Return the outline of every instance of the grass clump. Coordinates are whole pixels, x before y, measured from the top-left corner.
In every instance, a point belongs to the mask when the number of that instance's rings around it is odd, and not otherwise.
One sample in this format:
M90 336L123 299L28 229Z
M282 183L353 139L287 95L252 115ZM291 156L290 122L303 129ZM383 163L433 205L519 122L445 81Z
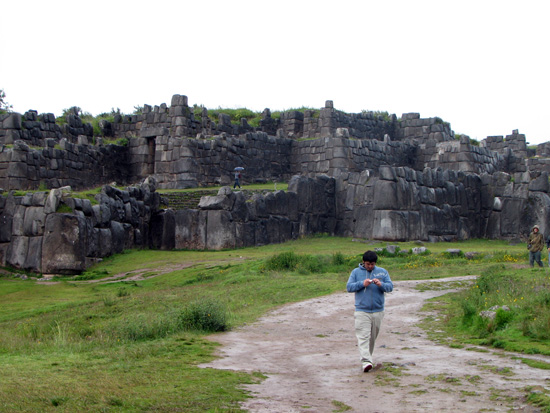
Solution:
M286 252L272 256L266 261L265 268L267 270L275 271L282 270L295 270L300 260L299 256L295 253L290 251Z
M219 332L229 330L228 317L228 312L226 306L213 299L205 299L192 302L182 311L179 322L184 330L193 330L205 332Z
M292 251L289 251L274 255L267 259L262 267L262 271L295 271L300 274L344 272L348 272L361 261L361 254L354 256L346 256L341 252L334 253L330 256L326 255L298 254Z

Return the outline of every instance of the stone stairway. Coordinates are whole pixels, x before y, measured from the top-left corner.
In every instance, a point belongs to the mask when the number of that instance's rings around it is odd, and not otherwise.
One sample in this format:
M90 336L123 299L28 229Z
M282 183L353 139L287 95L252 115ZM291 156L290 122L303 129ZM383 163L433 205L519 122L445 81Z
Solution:
M216 195L218 191L216 190L208 191L210 190L199 190L201 191L185 192L174 192L162 193L161 196L162 199L168 201L166 205L164 201L162 204L169 208L174 210L189 209L197 209L199 203L202 196L212 196Z
M186 192L171 192L161 193L161 208L168 208L173 210L192 209L197 209L202 196L216 196L219 190L196 190L198 191ZM246 198L250 198L255 193L265 194L269 192L273 192L273 190L268 190L265 189L261 190L242 190Z

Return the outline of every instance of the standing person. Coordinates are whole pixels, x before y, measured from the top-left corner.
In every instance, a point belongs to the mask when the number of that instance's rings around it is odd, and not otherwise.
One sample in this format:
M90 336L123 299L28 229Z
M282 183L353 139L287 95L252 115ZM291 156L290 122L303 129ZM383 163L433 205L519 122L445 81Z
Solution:
M543 236L539 231L539 226L535 225L532 230L530 234L528 239L529 261L531 267L534 267L534 262L536 261L540 267L544 267L541 260L541 252L544 247L544 240Z
M393 284L387 271L383 268L375 266L378 258L376 252L368 250L363 255L363 262L356 268L351 273L347 283L347 292L355 292L355 331L357 339L363 371L367 372L373 368L373 361L372 356L374 351L376 339L379 333L384 314L384 308L385 300L384 293L393 291Z
M238 186L240 189L241 187L240 182L241 176L241 172L239 171L235 171L235 181L233 189L234 189Z

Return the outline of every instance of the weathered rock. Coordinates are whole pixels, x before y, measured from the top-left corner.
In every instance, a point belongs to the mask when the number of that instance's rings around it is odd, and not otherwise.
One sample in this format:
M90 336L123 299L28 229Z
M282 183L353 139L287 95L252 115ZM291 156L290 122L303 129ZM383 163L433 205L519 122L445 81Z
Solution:
M388 253L392 254L396 254L398 247L397 245L389 245L385 247L385 249Z
M25 212L23 226L23 231L24 235L31 236L43 235L46 216L43 207L28 207Z
M85 268L86 258L86 241L87 237L85 220L75 215L69 214L49 214L46 219L44 234L42 245L42 272L46 273L63 274L74 274L82 272Z
M218 250L228 248L234 248L236 243L235 238L235 227L231 213L224 210L209 210L208 212L206 226L207 230L206 247L207 249Z
M206 219L208 212L206 211L192 210L187 209L185 210L180 210L175 212L175 240L174 249L206 249Z
M426 251L427 253L427 248L423 247L415 247L413 248L412 249L412 253L416 255L425 253Z

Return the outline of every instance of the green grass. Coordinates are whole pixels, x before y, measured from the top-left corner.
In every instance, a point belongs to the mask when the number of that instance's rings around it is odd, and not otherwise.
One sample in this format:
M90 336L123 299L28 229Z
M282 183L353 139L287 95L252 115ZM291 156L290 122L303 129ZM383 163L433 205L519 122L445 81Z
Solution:
M550 277L547 271L537 268L520 268L516 266L507 266L503 263L497 263L485 269L477 280L471 287L460 292L435 299L426 307L437 307L445 315L446 323L442 326L438 326L439 331L443 330L446 335L473 344L490 346L506 350L528 354L539 354L550 355ZM483 311L490 311L492 307L495 311L494 320L479 315Z
M242 385L264 379L261 374L198 368L198 364L212 360L216 345L203 337L213 331L224 331L254 321L268 311L281 305L344 290L350 272L360 261L364 250L387 246L385 242L358 242L348 239L320 235L283 244L224 251L128 251L108 258L79 276L60 278L44 283L0 275L0 364L3 370L0 385L0 411L134 411L139 410L180 411L238 411L238 404L249 396ZM544 285L543 270L527 268L525 245L511 246L502 241L474 240L462 243L429 244L429 253L420 257L403 253L393 256L382 253L378 264L388 269L393 280L437 278L461 275L483 274L474 286L460 293L446 295L430 304L442 312L445 326L438 322L437 330L445 329L454 346L474 344L511 346L517 351L547 353L545 340L532 336L544 332L524 319L531 306L542 319L549 310L533 285ZM526 308L514 308L514 318L501 317L492 330L477 322L465 323L462 301L467 297L483 307L494 302L509 303L512 294L516 299L521 294ZM452 258L444 252L449 248L480 252L476 259ZM400 371L388 367L383 383L396 385ZM112 276L120 277L117 283L89 282ZM401 252L418 245L414 243L398 243ZM129 281L127 277L144 273L143 281ZM438 288L435 283L427 282L424 288ZM464 283L446 283L453 287L465 287ZM517 280L504 289L500 284L509 285L510 276ZM335 408L347 408L336 401ZM543 403L545 398L539 397L537 403Z
M270 191L279 190L288 191L288 183L282 182L268 182L266 183L242 184L242 190L257 191L259 192L264 191ZM210 187L189 188L185 189L160 189L156 192L162 193L166 193L181 192L186 193L199 191L217 191L223 186L214 186Z
M248 124L253 127L259 127L262 116L262 112L258 112L245 108L237 108L233 109L229 108L220 108L214 109L208 109L208 118L212 121L218 123L220 114L225 114L229 116L232 124L240 124L242 118L246 119ZM317 109L305 107L296 108L286 109L282 111L273 111L270 116L274 119L280 119L282 112L296 111L304 113L307 109L313 112L313 117L318 118L320 113L320 109ZM200 121L202 120L202 107L195 105L193 109L195 120Z

